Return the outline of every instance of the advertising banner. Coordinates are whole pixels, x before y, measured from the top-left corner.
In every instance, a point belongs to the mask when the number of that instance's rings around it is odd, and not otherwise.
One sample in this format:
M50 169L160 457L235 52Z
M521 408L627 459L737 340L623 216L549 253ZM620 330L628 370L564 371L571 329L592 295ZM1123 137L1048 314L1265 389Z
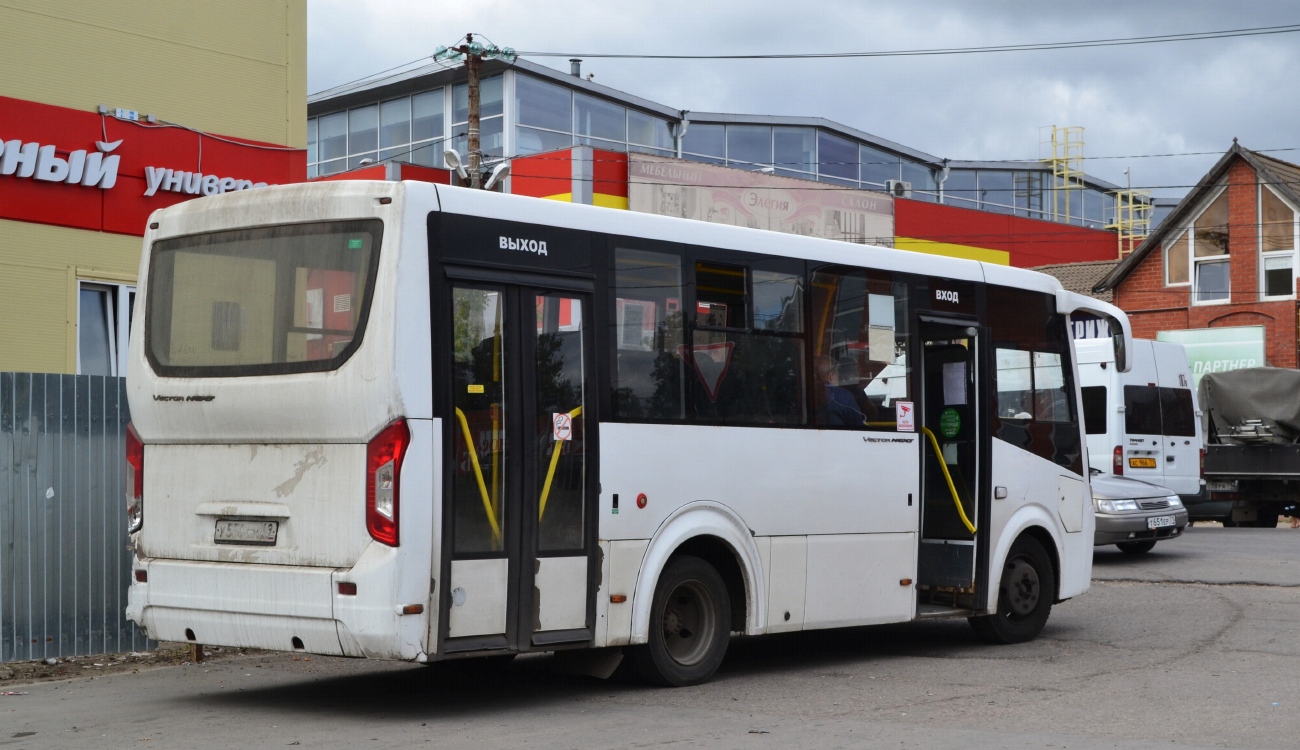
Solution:
M1193 374L1194 387L1199 387L1200 379L1205 373L1226 371L1261 366L1265 366L1265 331L1263 326L1240 326L1168 331L1159 332L1156 338L1160 341L1167 341L1183 345Z
M634 211L865 244L893 246L893 200L887 195L735 168L684 162L674 159L632 153L629 157L629 208Z

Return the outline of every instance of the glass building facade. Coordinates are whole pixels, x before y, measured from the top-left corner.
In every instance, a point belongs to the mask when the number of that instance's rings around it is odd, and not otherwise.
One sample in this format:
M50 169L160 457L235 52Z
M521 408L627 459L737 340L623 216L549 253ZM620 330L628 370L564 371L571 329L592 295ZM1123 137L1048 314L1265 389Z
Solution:
M899 181L912 199L1099 228L1114 220L1115 186L1091 179L1069 189L1054 188L1050 164L1030 162L949 162L819 118L801 118L681 113L520 60L511 70L486 74L481 83L481 149L485 159L530 155L583 144L608 151L646 153L868 190L881 190ZM447 81L397 96L382 96L388 87L380 83L334 96L329 91L312 97L308 125L308 177L327 175L389 159L442 168L444 151L451 147L464 157L467 148L468 90L466 83ZM421 78L447 78L446 71L441 75L413 76L405 87L418 89ZM364 100L370 91L372 100L334 109L332 102Z

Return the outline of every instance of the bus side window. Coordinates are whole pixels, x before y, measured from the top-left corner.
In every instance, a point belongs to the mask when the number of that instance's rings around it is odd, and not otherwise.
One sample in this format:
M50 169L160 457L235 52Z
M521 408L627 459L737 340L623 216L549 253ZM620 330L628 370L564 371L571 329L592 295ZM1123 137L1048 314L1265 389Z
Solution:
M907 354L907 286L887 273L831 266L813 273L810 288L812 368L817 381L811 389L813 424L822 427L842 427L891 431L895 429L895 402L910 400Z
M614 250L614 322L612 333L613 412L615 417L625 419L680 420L685 417L685 403L682 391L684 363L677 349L684 343L682 299L681 260L680 255L623 248Z

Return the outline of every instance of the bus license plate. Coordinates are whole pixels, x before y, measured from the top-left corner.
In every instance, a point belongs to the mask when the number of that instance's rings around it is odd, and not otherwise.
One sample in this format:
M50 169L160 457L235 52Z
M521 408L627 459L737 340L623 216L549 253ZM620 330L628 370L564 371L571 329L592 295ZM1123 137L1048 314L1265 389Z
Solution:
M1152 517L1147 519L1147 524L1149 529L1153 529L1167 527L1171 527L1175 525L1175 518L1172 516L1162 516L1160 517Z
M1156 468L1156 459L1152 458L1146 458L1132 457L1128 459L1130 468Z
M237 544L275 546L278 532L278 522L272 521L260 521L220 519L216 521L214 542L220 544Z

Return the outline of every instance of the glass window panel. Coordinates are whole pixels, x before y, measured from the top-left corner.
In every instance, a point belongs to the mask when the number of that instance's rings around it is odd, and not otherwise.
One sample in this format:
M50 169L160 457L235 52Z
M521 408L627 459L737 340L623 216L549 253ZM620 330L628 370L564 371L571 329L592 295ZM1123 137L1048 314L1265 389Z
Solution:
M573 130L575 134L610 140L625 142L627 137L626 122L626 108L604 100L582 94L575 94L573 110Z
M1109 413L1107 409L1107 388L1103 386L1085 386L1080 388L1082 401L1086 434L1105 434L1107 430L1107 421Z
M1090 189L1085 189L1083 197L1084 199L1084 217L1085 225L1095 228L1100 228L1103 222L1103 194L1098 191Z
M1270 251L1294 249L1295 235L1295 212L1269 188L1265 186L1261 188L1262 242L1262 250L1266 252Z
M684 160L702 163L710 164L725 165L726 161L722 158L698 155L684 152L683 155Z
M858 179L859 150L856 142L818 131L818 171L820 175L855 181Z
M1083 199L1084 189L1076 186L1065 190L1066 196L1068 202L1069 224L1082 225L1083 221Z
M308 179L316 178L319 174L319 169L316 164L312 164L308 166Z
M484 157L498 157L504 154L503 140L503 116L480 120L480 151ZM461 156L468 156L468 135L458 135L451 140L452 146Z
M1265 296L1291 296L1294 292L1294 286L1293 257L1290 253L1285 255L1264 258Z
M379 148L384 149L410 144L411 106L409 97L384 102L380 106L380 131Z
M935 203L937 200L934 194L937 189L937 185L932 169L927 165L906 160L902 161L902 180L912 183L912 199Z
M896 180L901 178L901 160L898 156L861 144L859 151L859 156L861 167L861 181L870 183L876 187L883 187L886 180Z
M339 112L319 118L319 160L324 161L345 157L347 153L347 122L348 114L344 112Z
M689 354L694 375L692 392L696 418L707 423L758 425L791 425L804 423L803 341L796 337L750 334L734 331L696 331Z
M854 180L844 179L822 174L816 177L816 179L821 182L840 185L855 188L859 187L858 183Z
M1032 387L1031 352L1017 349L997 348L995 353L997 402L998 416L1002 419L1031 419L1033 406L1031 397Z
M1228 191L1224 190L1194 222L1194 244L1193 253L1196 258L1223 255L1228 254Z
M1187 388L1180 388L1160 387L1160 392L1162 419L1163 435L1179 437L1193 437L1196 433L1195 415L1191 390Z
M896 400L909 401L907 343L908 297L906 284L893 280L891 274L853 269L830 268L813 273L809 289L811 317L810 322L814 373L817 379L810 391L813 423L823 427L848 426L858 428L894 430Z
M695 265L696 299L697 305L695 317L696 325L708 327L748 328L748 301L746 271L745 267L700 261Z
M772 128L768 126L742 125L729 125L727 129L727 162L742 162L752 164L772 164Z
M626 419L679 420L685 417L685 405L682 387L685 361L678 351L684 344L682 303L683 297L681 259L678 255L622 248L616 248L614 275L615 321L611 331L613 342L613 407L615 416Z
M1015 205L1017 215L1041 218L1044 204L1043 197L1043 191L1045 176L1042 172L1019 171L1014 173ZM945 183L945 194L947 191L947 183Z
M480 119L502 114L503 90L503 79L501 75L480 80ZM453 87L453 123L462 123L468 121L468 84L460 84Z
M1036 420L1042 422L1070 422L1069 398L1065 388L1065 379L1062 367L1062 358L1059 353L1035 351L1033 355L1034 369L1034 412Z
M1175 239L1166 243L1164 249L1166 272L1166 284L1184 284L1189 282L1189 258L1187 244L1187 232L1178 232Z
M316 371L338 368L355 347L364 324L382 232L382 222L374 219L296 224L191 235L155 242L148 313L149 353L161 376L225 376Z
M506 454L507 394L504 350L506 334L503 324L503 302L501 292L457 287L453 292L453 385L454 413L457 423L452 430L455 455L459 457L452 472L452 490L454 546L457 553L499 552L502 548L502 535L507 521L504 494L507 463L513 459ZM466 443L467 432L473 444Z
M687 126L687 130L683 137L683 151L693 154L725 159L726 155L726 133L725 126L721 125L692 123ZM709 161L707 160L694 159L698 161Z
M643 113L636 110L629 109L627 113L628 121L628 139L629 143L665 150L672 150L674 145L668 120Z
M81 287L79 294L79 310L78 329L79 351L79 373L85 375L112 375L111 336L111 293L108 289L89 288Z
M802 172L778 168L773 173L783 176L797 179L810 180L815 180L817 176L810 172Z
M317 118L312 118L308 120L307 129L307 160L309 164L315 163L318 159L318 139Z
M447 147L445 141L430 141L423 144L416 144L411 147L409 161L414 164L423 166L445 168L443 153Z
M516 129L516 150L518 154L523 155L545 152L566 148L573 146L573 136L568 133L559 133L531 128L519 125Z
M814 172L816 168L816 136L817 132L814 128L791 127L774 127L773 132L774 164L780 168L808 172Z
M999 213L1012 213L1014 201L1014 174L1010 171L983 170L978 173L978 184L981 206L984 210Z
M1125 429L1127 433L1138 435L1161 435L1162 431L1159 389L1155 386L1133 385L1125 385L1124 389L1125 411Z
M378 109L376 105L349 110L349 155L360 154L376 150L378 143Z
M1117 222L1116 213L1116 195L1112 193L1101 193L1102 209L1102 216L1101 220L1103 225L1113 224ZM1155 227L1154 221L1150 226Z
M322 162L318 165L319 175L327 175L342 172L347 169L347 159L338 159L332 161Z
M414 95L412 99L412 142L444 137L444 90L440 88L435 90Z
M630 152L650 154L660 156L671 157L675 156L675 152L671 149L665 149L655 148L633 144L629 144L626 149Z
M583 532L586 502L585 419L585 392L582 299L561 295L535 296L537 315L536 342L536 407L533 438L542 449L542 459L550 469L536 472L534 490L539 500L538 549L543 550L579 550L585 547ZM567 440L556 440L556 414L567 414L571 419L571 430Z
M379 152L379 161L397 160L400 161L409 161L410 147L405 145L397 148L384 149Z
M563 132L572 132L572 90L529 76L516 75L516 103L517 123L523 125L530 125Z
M1196 267L1196 294L1198 302L1211 302L1228 300L1230 296L1229 263L1225 261L1216 262L1197 262Z
M969 207L977 207L979 198L978 187L978 174L975 170L955 169L950 169L949 174L943 185L944 202Z
M575 136L574 140L581 145L587 145L597 149L622 153L626 151L627 147L625 143L580 136Z
M803 276L755 269L752 273L752 279L755 329L791 333L799 333L803 331L802 318L802 298Z

